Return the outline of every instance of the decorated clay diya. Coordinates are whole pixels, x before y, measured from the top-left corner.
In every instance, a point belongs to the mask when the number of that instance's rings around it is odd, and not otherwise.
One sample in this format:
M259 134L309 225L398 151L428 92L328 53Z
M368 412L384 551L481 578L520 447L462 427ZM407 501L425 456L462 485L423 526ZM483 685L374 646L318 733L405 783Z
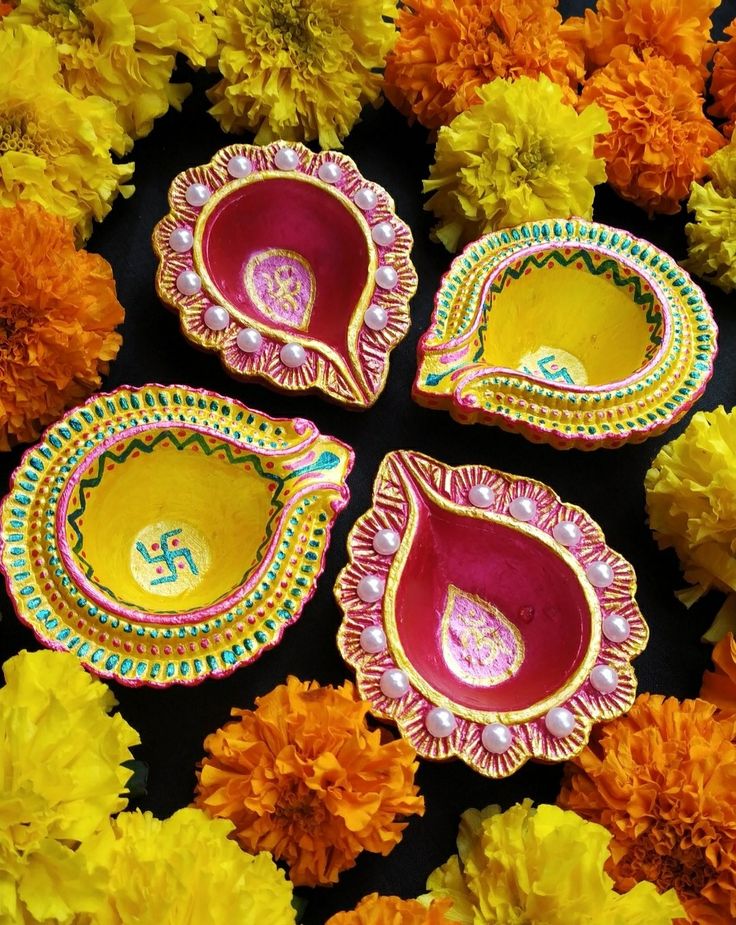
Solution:
M351 158L336 152L313 153L303 145L278 142L262 147L238 144L221 150L208 165L187 170L174 179L169 193L170 212L157 226L152 239L158 256L157 289L162 301L179 313L183 333L198 346L218 351L226 370L236 377L264 379L271 386L290 391L316 390L353 409L367 408L375 402L386 382L389 354L409 328L409 303L418 282L410 257L412 237L408 227L396 216L392 199L383 188L363 178Z
M634 599L635 577L632 566L607 546L600 528L579 508L563 503L551 489L541 483L478 466L453 468L415 452L401 451L387 455L376 478L372 508L358 520L348 540L350 563L337 578L336 597L345 614L337 641L344 659L355 669L359 688L377 716L394 721L419 754L430 759L460 758L482 774L496 778L511 774L530 758L551 762L569 759L585 746L593 723L620 715L632 705L637 687L630 660L645 648L649 632Z
M48 429L39 443L23 456L2 506L1 568L18 615L48 647L73 652L89 669L128 685L196 684L208 676L224 676L277 643L286 627L298 618L321 572L332 523L350 496L345 481L354 460L350 448L320 433L307 420L275 420L214 393L177 386L148 385L95 396Z
M618 229L580 220L529 223L481 238L454 260L436 297L432 323L419 345L419 368L413 390L414 399L427 407L447 409L459 422L495 424L538 442L549 442L560 448L616 447L627 441L637 442L665 431L695 403L713 372L717 329L702 292L671 258L651 244Z

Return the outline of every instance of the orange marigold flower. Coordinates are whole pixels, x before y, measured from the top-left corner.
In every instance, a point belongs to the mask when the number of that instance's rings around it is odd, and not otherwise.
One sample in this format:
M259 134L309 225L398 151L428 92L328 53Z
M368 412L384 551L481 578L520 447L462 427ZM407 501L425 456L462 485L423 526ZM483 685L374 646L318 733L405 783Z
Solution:
M709 171L705 160L723 145L724 139L703 113L703 99L693 87L686 68L677 67L662 57L651 55L642 60L632 52L624 59L617 59L594 73L585 84L581 97L581 106L597 103L606 113L610 126L609 132L598 136L596 154L605 158L609 183L624 198L635 202L650 213L676 214L680 208L680 202L689 192L691 184Z
M335 913L325 925L451 925L454 920L449 918L446 914L453 904L450 900L432 900L428 907L415 900L406 900L391 896L381 896L375 893L364 898L353 911Z
M674 887L686 910L690 922L706 925L736 921L736 809L732 797L736 783L736 716L716 713L716 707L702 700L686 700L643 694L638 697L630 713L601 727L584 751L566 766L559 804L607 828L613 834L609 871L620 891L627 891L640 881L653 881L661 892Z
M101 256L75 249L73 225L63 218L49 214L38 204L22 201L10 208L0 209L0 393L0 449L8 449L13 443L30 441L38 436L40 429L99 386L108 364L117 354L122 338L113 329L123 321L124 311L117 299L111 267Z
M400 37L388 59L385 74L385 94L405 114L429 128L436 128L450 123L455 116L477 101L477 89L497 77L512 78L526 75L536 78L542 73L563 87L567 101L573 103L584 74L582 53L570 47L561 34L562 19L557 10L557 0L413 0L402 3L396 22Z
M714 62L710 87L710 93L714 101L709 111L714 116L728 120L722 129L727 137L731 137L736 119L736 18L723 30L730 38L718 44L717 50L714 57Z
M4 16L11 12L14 8L13 4L9 2L0 2L0 17Z
M689 80L701 92L707 76L707 66L713 54L714 45L710 40L711 21L710 16L719 4L719 0L598 0L596 10L586 9L583 17L572 17L565 22L562 32L570 42L584 51L588 70L604 66L616 58L625 58L631 48L642 58L654 53L688 69Z
M736 712L736 641L729 631L715 646L712 653L712 658L715 668L714 672L705 672L701 689L700 696L722 710Z
M312 886L336 881L340 872L353 866L362 849L386 855L400 840L407 823L396 818L424 811L424 802L413 782L417 766L415 751L401 739L391 739L387 732L367 728L368 703L358 699L353 683L347 682L337 688L291 678L257 701L255 710L232 710L236 719L205 739L205 747L210 755L202 761L195 803L211 815L231 819L236 828L235 837L248 853L266 850L289 865L292 883Z

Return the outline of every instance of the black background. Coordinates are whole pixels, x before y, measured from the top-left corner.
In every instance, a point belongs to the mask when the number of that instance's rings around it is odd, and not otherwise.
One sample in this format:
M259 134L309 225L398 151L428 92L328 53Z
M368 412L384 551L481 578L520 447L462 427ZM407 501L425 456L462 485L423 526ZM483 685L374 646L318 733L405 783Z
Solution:
M346 560L345 537L354 520L369 507L371 485L381 458L391 449L412 447L452 464L480 463L545 481L565 499L583 507L602 525L610 545L634 563L639 583L638 602L651 628L651 642L636 664L641 690L685 697L696 696L710 651L699 639L721 603L716 594L687 611L673 595L683 584L674 554L658 552L645 521L643 479L650 462L662 444L680 433L690 415L663 437L612 451L562 452L492 428L460 426L444 412L421 409L410 398L418 339L429 323L433 295L452 256L428 239L433 216L423 211L422 183L434 153L421 126L410 127L390 105L367 111L344 145L366 177L383 185L395 199L399 215L411 226L415 239L413 258L421 281L413 303L411 332L392 354L388 384L377 404L366 413L351 413L315 397L276 394L256 384L242 384L224 374L215 355L198 352L180 335L177 318L162 307L154 291L155 259L149 242L153 226L167 211L166 189L176 173L208 161L219 148L232 141L206 113L204 90L213 79L201 73L182 113L171 112L134 148L136 194L128 201L119 200L88 246L111 262L126 315L123 346L104 387L176 382L216 390L274 416L307 416L324 432L349 442L356 451L356 466L350 478L351 500L335 526L324 575L298 623L288 629L280 645L225 680L209 680L197 687L160 690L114 687L123 715L142 735L138 756L150 766L148 793L138 804L164 817L190 802L204 737L227 720L231 706L247 707L290 674L326 683L340 681L347 675L334 641L341 616L331 594L335 576ZM386 858L364 853L334 888L300 891L309 901L305 925L322 925L333 912L351 907L368 892L414 896L423 890L426 876L453 851L460 812L494 802L506 807L523 798L553 802L558 790L561 768L529 764L505 781L488 781L457 761L441 764L421 763L417 780L426 799L426 816L412 820L400 845ZM599 187L593 217L647 238L678 259L685 257L684 215L649 220L642 211L618 199L608 187ZM736 316L733 298L706 286L721 331L715 375L697 409L733 406L736 386ZM32 634L17 622L5 593L1 593L0 660L24 648L37 648ZM736 13L736 2L730 0L717 11L715 36ZM14 452L0 458L3 491L20 453ZM579 12L584 3L563 3L562 13Z

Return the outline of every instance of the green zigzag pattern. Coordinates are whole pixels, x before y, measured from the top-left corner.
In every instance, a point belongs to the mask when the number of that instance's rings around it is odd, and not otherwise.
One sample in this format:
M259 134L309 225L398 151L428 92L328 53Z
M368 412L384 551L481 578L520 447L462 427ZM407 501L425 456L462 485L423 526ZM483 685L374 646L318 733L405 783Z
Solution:
M531 264L541 270L552 258L562 267L567 267L580 259L592 275L599 276L608 271L612 273L612 280L619 287L634 288L633 297L636 305L646 306L646 322L654 326L654 331L650 335L650 342L654 345L658 345L662 342L660 333L662 321L661 315L657 309L653 294L642 291L642 284L639 276L623 277L617 262L611 258L606 258L596 264L587 250L575 250L568 256L558 250L527 255L519 268L509 267L505 269L499 282L490 284L490 292L495 295L501 293L508 276L517 281ZM482 357L484 350L484 341L487 325L485 322L478 327L478 335L480 339L480 346L473 359L475 363Z
M202 434L195 432L191 433L184 439L179 439L172 431L163 430L148 444L137 437L133 438L119 454L110 449L105 451L98 457L96 473L81 480L79 486L80 506L67 518L76 537L72 550L83 565L86 576L91 580L94 572L93 568L80 555L83 544L83 538L77 523L86 511L86 490L98 487L104 474L107 460L117 463L124 463L134 450L149 453L164 440L170 440L177 450L183 450L193 444L198 445L206 455L210 456L219 451L224 451L229 462L236 465L245 462L253 464L260 476L276 482L279 486L272 499L279 509L277 497L284 480L278 476L264 471L259 456L255 454L235 455L232 447L229 443L223 442L211 446ZM263 542L256 552L256 563L260 563L273 533L270 521L267 525ZM117 601L117 598L112 590L103 586L99 587Z

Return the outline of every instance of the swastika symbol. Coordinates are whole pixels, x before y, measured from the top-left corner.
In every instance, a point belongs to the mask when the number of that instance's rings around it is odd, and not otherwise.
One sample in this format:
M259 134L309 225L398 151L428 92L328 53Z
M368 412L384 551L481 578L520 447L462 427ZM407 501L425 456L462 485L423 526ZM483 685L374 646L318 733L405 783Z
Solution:
M169 573L151 580L150 584L153 586L171 582L176 582L179 574L177 567L177 560L184 560L188 565L193 575L198 575L198 570L190 551L187 547L177 548L180 542L174 538L183 531L179 528L165 532L161 535L160 542L152 544L152 551L155 552L160 546L161 552L154 556L141 541L136 541L136 548L139 553L148 564L157 565L157 572L163 572L164 565L168 568Z

